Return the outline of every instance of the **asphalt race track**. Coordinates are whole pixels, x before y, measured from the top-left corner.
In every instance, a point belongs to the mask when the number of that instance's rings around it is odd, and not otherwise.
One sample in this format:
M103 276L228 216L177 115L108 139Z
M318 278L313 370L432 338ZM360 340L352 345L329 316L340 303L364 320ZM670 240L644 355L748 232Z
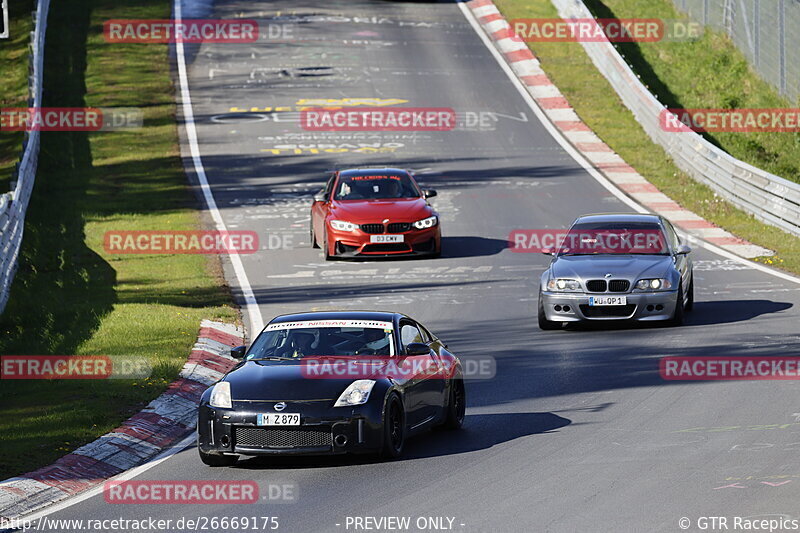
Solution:
M258 18L263 33L268 26L291 28L290 35L253 44L208 44L187 50L188 71L200 152L209 183L228 229L258 231L263 250L241 258L264 321L282 313L318 309L398 310L431 327L458 355L496 357L496 378L469 382L467 420L461 433L434 432L409 441L403 459L385 463L366 457L246 459L233 468L205 468L191 446L136 479L219 479L293 483L298 489L297 502L243 506L109 505L100 494L51 515L55 518L278 516L282 532L344 531L347 516L452 517L454 531L677 531L680 517L798 515L800 496L800 403L796 381L668 382L659 377L658 361L661 356L800 355L800 286L698 248L695 252L696 304L684 327L573 328L545 333L536 327L537 280L550 258L505 249L512 229L564 228L580 213L630 210L579 166L545 130L454 3L349 0L219 1L208 18ZM432 201L442 218L442 259L328 263L308 244L309 204L332 168L387 164L415 170L422 185L440 192ZM302 130L292 112L305 98L339 101L344 98L401 99L406 107L452 107L468 123L451 132L311 132ZM243 292L229 264L228 279L241 304Z

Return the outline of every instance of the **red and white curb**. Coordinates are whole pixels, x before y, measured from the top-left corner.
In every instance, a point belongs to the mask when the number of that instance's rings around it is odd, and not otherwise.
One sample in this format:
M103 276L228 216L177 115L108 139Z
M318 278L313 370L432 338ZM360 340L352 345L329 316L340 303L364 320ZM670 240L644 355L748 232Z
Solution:
M197 407L201 395L208 387L222 377L237 361L228 355L230 347L243 344L244 332L230 324L203 320L198 335L198 339L178 377L164 393L113 431L61 458L49 466L0 482L0 521L15 519L89 489L120 473L150 461L166 449L184 439L195 428Z
M739 238L679 205L640 175L594 133L578 116L567 100L549 78L525 42L517 35L491 0L474 0L465 3L533 99L552 123L575 149L620 190L647 209L663 216L687 234L706 241L735 254L747 258L775 255L772 251Z

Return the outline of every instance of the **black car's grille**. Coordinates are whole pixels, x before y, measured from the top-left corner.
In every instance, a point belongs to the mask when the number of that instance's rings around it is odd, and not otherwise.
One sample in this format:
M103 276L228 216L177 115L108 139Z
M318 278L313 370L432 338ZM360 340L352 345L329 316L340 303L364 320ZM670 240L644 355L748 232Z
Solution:
M627 292L630 287L630 282L627 280L610 280L608 286L609 292Z
M282 428L272 428L239 426L235 428L235 434L236 446L251 448L294 448L332 446L332 434L329 428L302 427Z
M590 292L606 292L607 284L605 280L591 280L586 282L587 290Z
M636 304L629 304L621 306L591 306L583 304L579 306L584 316L591 318L626 318L632 315L636 308Z
M405 222L399 223L388 223L388 233L401 233L406 232L411 230L411 223Z
M371 223L369 224L364 224L360 225L361 230L369 234L380 234L384 232L384 225L377 223Z
M362 253L375 252L406 252L410 251L408 244L402 243L381 243L379 244L373 244L365 245L363 249L362 248Z

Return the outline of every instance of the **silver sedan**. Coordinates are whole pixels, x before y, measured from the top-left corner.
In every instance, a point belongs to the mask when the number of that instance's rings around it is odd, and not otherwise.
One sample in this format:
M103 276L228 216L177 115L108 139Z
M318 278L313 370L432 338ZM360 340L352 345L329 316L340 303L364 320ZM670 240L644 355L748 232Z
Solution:
M685 312L692 309L694 296L691 249L681 241L670 222L661 216L646 214L596 214L582 216L575 220L557 250L544 250L554 258L541 277L538 304L538 323L542 330L558 329L563 323L606 320L667 321L673 325L682 325Z

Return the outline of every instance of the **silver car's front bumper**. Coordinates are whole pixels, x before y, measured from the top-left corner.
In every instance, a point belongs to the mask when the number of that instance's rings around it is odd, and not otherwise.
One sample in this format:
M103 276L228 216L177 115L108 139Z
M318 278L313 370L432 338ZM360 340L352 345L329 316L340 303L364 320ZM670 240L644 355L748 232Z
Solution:
M599 294L542 292L541 296L545 316L549 321L572 322L602 320L621 320L652 321L667 320L672 318L677 300L677 291L659 291L657 292L610 293ZM626 296L627 306L589 306L589 296Z

